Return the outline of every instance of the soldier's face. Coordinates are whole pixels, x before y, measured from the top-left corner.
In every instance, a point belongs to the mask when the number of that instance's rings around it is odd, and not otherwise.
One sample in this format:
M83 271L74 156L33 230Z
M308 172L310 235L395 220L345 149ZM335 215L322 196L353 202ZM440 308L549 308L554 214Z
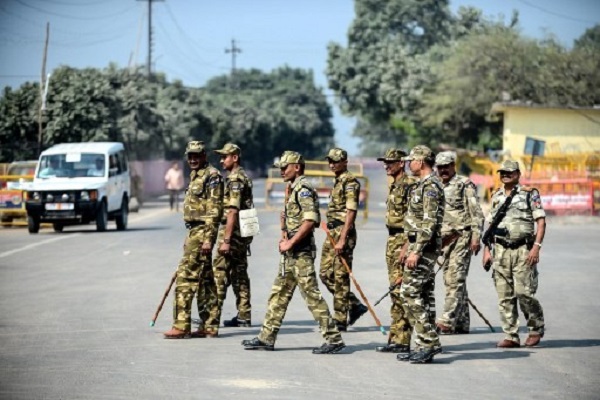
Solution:
M285 167L280 168L281 172L281 177L283 178L284 182L294 181L295 179L299 174L300 169L300 165L298 164L289 164Z
M384 164L384 168L386 171L386 175L388 176L395 177L401 173L404 169L404 162L402 161L385 161Z
M423 160L413 159L409 161L409 168L412 174L416 176L419 176L422 168L423 162Z
M503 184L517 184L519 181L520 176L520 172L518 171L499 171L500 177L501 180Z
M446 183L455 175L456 171L455 167L455 163L449 163L451 164L443 165L437 165L437 169L439 177L441 178L444 183Z
M329 166L330 170L335 174L338 175L343 172L346 171L347 167L347 160L342 161L338 161L336 162L330 159L328 159Z
M223 168L229 171L231 171L233 168L235 161L237 161L237 155L230 154L228 155L221 155L220 158L220 162Z
M201 165L203 165L206 161L206 154L204 153L190 153L187 155L187 159L189 167L193 170L195 170L199 169Z

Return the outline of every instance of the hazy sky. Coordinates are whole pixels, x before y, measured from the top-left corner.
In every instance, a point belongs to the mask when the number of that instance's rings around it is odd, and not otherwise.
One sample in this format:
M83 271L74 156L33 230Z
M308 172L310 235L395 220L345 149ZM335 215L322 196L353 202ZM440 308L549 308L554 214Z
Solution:
M346 44L346 32L354 16L353 0L153 0L153 57L155 70L165 72L169 80L179 79L189 86L200 86L213 76L229 73L232 66L231 53L224 52L234 38L241 51L235 60L238 68L256 68L266 71L285 65L314 70L316 84L324 88L332 105L336 102L326 84L326 45L330 40ZM16 88L26 80L39 80L46 22L50 22L50 40L47 64L48 73L60 65L104 68L112 61L122 68L134 63L145 64L147 55L147 0L0 0L0 89L8 85ZM551 32L567 47L587 29L600 22L600 0L450 0L453 12L461 5L471 5L483 10L485 15L498 17L503 14L506 21L515 9L519 11L522 31L528 36L539 37ZM334 107L337 143L354 155L357 151L358 140L350 136L354 121L339 115L339 111Z

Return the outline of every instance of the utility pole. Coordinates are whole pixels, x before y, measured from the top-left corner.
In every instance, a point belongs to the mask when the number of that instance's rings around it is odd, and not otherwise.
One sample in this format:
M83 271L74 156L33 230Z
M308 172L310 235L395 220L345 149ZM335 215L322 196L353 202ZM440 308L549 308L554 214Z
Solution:
M236 53L240 53L242 52L241 48L236 47L235 39L232 39L231 44L231 48L227 48L225 49L225 53L231 53L232 55L231 79L231 89L234 89L236 86L235 82L236 64Z
M41 72L40 87L40 107L38 111L38 157L40 153L41 154L43 142L43 127L42 122L43 116L43 112L45 108L45 97L47 93L46 66L47 56L47 52L49 40L49 22L47 22L42 64Z
M136 0L139 1L143 1L148 3L148 45L147 68L147 76L150 77L152 70L152 2L165 1L163 0Z

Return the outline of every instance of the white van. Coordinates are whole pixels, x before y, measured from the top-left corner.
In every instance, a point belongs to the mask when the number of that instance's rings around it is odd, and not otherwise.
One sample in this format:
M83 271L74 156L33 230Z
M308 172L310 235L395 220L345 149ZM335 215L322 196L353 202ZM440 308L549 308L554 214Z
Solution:
M32 184L26 192L26 207L28 219L28 229L30 233L37 233L42 222L52 223L56 232L61 232L65 226L95 222L97 231L106 231L109 220L115 220L117 230L125 230L128 222L130 187L130 173L124 144L116 142L90 142L86 143L71 143L55 145L41 153Z

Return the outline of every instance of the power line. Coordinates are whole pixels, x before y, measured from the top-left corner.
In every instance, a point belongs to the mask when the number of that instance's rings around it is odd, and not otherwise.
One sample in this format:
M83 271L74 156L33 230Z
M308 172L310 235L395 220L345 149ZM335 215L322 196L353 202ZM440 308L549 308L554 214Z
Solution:
M153 46L152 39L152 3L154 2L165 1L163 0L136 0L139 1L144 1L148 3L148 45L147 68L147 75L151 77L152 69L152 44Z
M594 21L577 18L558 13L544 8L536 5L526 0L517 0L520 2L530 7L534 8L538 10L557 17L574 21L579 22L594 24L595 24L599 21Z
M59 17L78 20L100 20L117 17L132 10L136 6L132 6L113 14L100 16L90 17L78 16L68 15L46 10L42 8L28 4L20 0L14 0L19 4L25 7L30 8L42 13Z

